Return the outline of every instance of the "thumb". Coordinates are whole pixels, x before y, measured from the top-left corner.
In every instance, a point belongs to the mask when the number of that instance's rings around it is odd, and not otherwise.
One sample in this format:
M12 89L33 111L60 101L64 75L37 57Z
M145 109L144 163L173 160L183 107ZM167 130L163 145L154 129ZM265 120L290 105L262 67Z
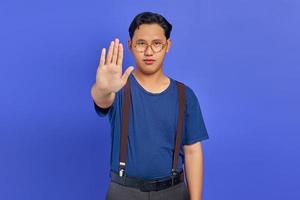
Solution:
M122 77L121 76L121 80L123 84L124 85L125 85L131 72L135 69L133 68L135 67L131 66L127 68L124 73Z

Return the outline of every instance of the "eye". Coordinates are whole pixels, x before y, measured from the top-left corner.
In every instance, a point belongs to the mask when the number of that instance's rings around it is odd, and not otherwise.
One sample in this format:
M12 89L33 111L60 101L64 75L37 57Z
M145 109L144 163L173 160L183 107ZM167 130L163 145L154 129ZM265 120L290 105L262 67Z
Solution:
M156 46L159 46L163 44L159 41L156 41L152 43Z
M141 41L137 42L137 45L145 45L145 42Z

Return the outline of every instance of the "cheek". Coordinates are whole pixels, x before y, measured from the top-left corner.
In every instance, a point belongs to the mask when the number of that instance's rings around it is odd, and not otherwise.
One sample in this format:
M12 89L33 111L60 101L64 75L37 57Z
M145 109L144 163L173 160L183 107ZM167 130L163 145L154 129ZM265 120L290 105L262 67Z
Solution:
M140 54L136 52L132 52L133 55L136 61L138 61L138 62L142 60L142 58Z
M166 52L165 54L165 52L157 56L157 60L161 62L162 61L164 60Z

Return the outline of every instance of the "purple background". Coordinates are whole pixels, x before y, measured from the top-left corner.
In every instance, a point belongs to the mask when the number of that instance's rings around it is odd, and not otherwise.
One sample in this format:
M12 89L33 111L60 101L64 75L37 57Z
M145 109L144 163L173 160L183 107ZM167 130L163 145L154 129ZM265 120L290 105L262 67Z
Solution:
M232 200L269 199L275 200L290 199L300 199L299 184L300 172L299 137L299 112L300 54L300 4L298 0L238 0L136 1L57 1L14 1L2 0L0 4L1 29L0 34L0 89L1 93L0 130L0 199L11 200L82 200L103 199L107 189L110 153L110 127L107 118L99 118L94 110L90 90L94 82L101 49L108 46L110 41L117 37L126 45L124 68L135 63L127 48L128 26L135 15L143 11L152 11L162 13L173 25L172 35L173 45L165 61L164 69L168 75L189 85L197 95L203 114L210 138L203 143L204 159L204 200L224 199Z

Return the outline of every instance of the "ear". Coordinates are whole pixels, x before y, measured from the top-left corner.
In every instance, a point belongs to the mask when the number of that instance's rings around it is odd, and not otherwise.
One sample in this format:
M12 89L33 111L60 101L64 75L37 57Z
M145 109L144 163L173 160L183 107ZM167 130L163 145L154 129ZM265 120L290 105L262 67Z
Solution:
M167 46L166 53L170 50L172 43L171 39L169 38L167 41Z
M128 47L131 52L132 49L132 42L129 38L128 43Z

